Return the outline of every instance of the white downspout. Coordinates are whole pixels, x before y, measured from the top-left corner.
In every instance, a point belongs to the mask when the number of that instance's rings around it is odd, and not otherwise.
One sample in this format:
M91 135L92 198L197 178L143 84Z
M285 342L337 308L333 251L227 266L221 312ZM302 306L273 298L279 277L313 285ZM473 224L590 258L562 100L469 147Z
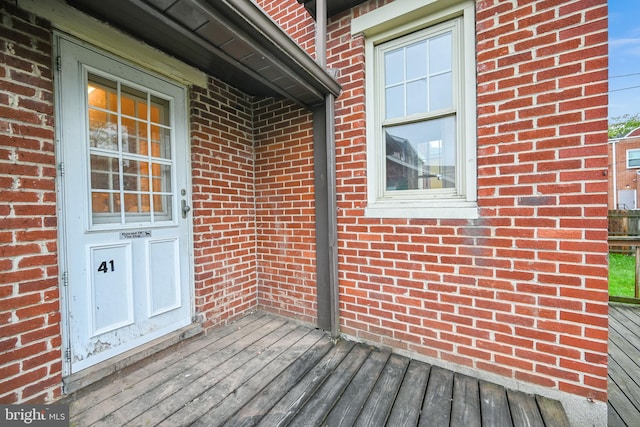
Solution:
M617 140L613 139L615 140L611 140L612 148L612 163L613 169L612 173L613 175L612 180L613 202L613 209L618 209L617 202L617 161L616 148Z

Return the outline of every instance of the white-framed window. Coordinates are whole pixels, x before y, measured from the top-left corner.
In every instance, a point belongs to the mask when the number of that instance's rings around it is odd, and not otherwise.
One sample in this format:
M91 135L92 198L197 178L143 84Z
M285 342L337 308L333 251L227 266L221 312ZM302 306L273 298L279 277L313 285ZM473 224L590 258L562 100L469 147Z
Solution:
M476 125L475 22L473 2L449 0L423 0L415 2L395 2L355 19L351 31L365 34L366 64L368 204L365 215L375 217L453 218L477 218Z
M640 168L640 149L628 149L626 153L627 153L627 169L635 169Z

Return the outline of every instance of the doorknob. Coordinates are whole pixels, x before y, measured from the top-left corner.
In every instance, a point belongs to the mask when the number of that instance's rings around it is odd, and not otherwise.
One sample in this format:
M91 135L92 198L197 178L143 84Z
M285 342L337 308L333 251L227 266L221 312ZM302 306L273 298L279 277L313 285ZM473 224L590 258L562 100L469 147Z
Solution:
M186 218L188 214L191 209L191 207L187 205L186 200L182 199L181 203L182 217L182 218Z

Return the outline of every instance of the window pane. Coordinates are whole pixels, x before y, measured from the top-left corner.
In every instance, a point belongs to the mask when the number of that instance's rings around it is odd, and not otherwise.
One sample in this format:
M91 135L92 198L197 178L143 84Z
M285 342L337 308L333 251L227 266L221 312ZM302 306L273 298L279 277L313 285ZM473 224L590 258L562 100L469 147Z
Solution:
M429 72L431 75L443 72L450 71L452 67L452 35L450 31L442 35L429 39Z
M171 159L171 134L170 129L164 128L157 126L151 126L151 144L152 150L151 155L154 157L158 157L166 159Z
M120 215L120 204L119 193L103 192L92 192L91 205L92 203L92 215L94 223L120 223L121 220Z
M406 76L407 80L411 80L427 77L427 41L422 41L408 46L406 49L406 55L407 69Z
M94 155L91 155L91 186L92 190L100 189L113 190L119 190L120 186L119 177L119 162L117 158Z
M118 133L117 116L113 114L109 114L101 111L89 109L89 131L90 147L107 150L118 151Z
M385 66L384 64L385 86L388 86L400 83L404 81L404 58L403 49L401 48L385 53L384 58Z
M433 111L444 108L451 108L453 105L453 98L452 75L451 73L447 73L430 78L430 84L429 97L430 111Z
M407 84L407 110L406 114L408 115L428 112L427 82L425 78L420 80L414 81Z
M149 165L147 162L143 162L132 160L123 160L123 186L125 191L149 191Z
M147 101L147 93L141 91L124 85L121 86L121 112L125 115L138 118L145 120L147 119L146 107Z
M404 116L404 86L396 86L387 89L385 95L385 101L386 111L385 115L387 119L390 119Z
M153 163L152 165L153 187L153 192L171 192L171 170L170 166Z
M169 101L156 97L152 95L150 98L151 106L151 112L150 119L152 123L160 124L161 125L170 126L170 120L169 116L170 106Z
M89 81L87 90L88 94L88 102L89 106L115 112L117 111L117 83L102 77L97 76L93 74L89 74Z
M455 116L437 119L404 125L389 127L385 129L385 146L386 158L385 167L386 191L455 188L456 164Z
M132 193L134 194L124 194L125 206L125 223L140 222L149 222L151 219L150 198L149 194Z
M122 140L122 150L124 153L147 154L148 151L146 138L146 123L129 118L123 117L122 120L121 136Z
M154 216L156 220L162 220L164 221L172 219L172 213L171 209L172 203L172 195L154 195Z

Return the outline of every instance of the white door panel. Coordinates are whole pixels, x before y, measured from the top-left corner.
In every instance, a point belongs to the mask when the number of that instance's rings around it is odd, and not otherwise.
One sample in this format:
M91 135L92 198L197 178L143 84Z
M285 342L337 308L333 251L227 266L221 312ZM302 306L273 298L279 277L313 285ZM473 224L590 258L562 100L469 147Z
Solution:
M190 253L191 218L180 208L188 203L188 138L186 110L186 89L70 40L60 38L59 43L61 58L60 84L60 144L65 173L63 178L65 266L68 278L66 323L69 329L70 371L75 372L187 325L191 322L192 303Z

